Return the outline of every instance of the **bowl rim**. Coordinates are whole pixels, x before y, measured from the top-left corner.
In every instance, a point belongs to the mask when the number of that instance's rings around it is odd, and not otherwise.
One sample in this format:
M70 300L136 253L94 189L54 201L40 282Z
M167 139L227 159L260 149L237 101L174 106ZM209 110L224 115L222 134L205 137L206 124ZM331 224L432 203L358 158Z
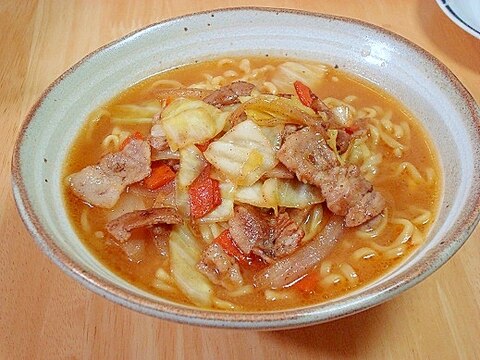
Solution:
M357 313L382 303L415 285L434 272L458 251L472 233L480 219L480 196L474 200L475 204L473 211L462 219L456 238L449 242L442 240L429 257L437 259L429 266L415 266L408 270L399 281L394 281L397 275L377 289L361 296L357 295L346 301L341 298L335 299L331 302L317 304L306 307L278 311L248 312L232 312L202 309L183 305L156 302L114 285L86 269L66 255L49 235L33 210L21 172L21 158L20 153L23 141L30 124L51 91L68 76L84 63L99 53L149 29L173 22L203 15L241 11L258 12L284 13L350 23L384 35L407 46L436 66L449 81L453 89L462 96L478 132L480 133L480 110L473 97L459 80L441 61L419 46L400 35L376 25L358 19L294 9L249 6L220 8L186 14L170 18L142 27L100 47L86 55L63 73L46 88L28 112L17 135L11 162L12 188L16 205L23 222L41 250L58 266L66 273L97 294L114 302L139 312L159 318L186 324L213 327L265 330L272 329L281 329L311 325L329 321Z

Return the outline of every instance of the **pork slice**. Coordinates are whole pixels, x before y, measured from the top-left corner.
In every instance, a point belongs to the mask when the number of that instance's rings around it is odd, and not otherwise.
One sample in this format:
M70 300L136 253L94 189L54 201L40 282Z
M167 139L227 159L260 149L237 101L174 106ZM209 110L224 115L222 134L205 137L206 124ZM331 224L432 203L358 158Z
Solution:
M285 124L285 125L281 133L281 141L282 145L284 143L286 138L294 133L300 129L301 128L297 125L293 124Z
M325 174L331 169L338 166L338 161L334 153L327 145L321 133L309 127L306 127L286 137L285 141L280 149L277 153L277 157L289 170L294 172L299 180L305 183L309 183L321 187L323 180Z
M71 175L69 179L70 187L75 195L85 201L93 205L105 208L110 208L114 206L118 200L125 187L124 187L120 178L115 176L108 176L99 165L94 165L92 166L88 166L80 171Z
M365 193L372 191L373 187L371 183L362 177L357 166L353 165L343 167L339 166L332 169L325 175L321 186L322 194L325 198L327 203L327 207L334 213L338 215L345 216L350 208L360 201Z
M161 151L169 150L169 147L167 139L165 136L155 136L151 135L149 136L148 136L147 140L151 147L156 150Z
M138 228L149 227L160 224L178 224L182 222L182 218L176 210L171 208L154 208L146 210L139 210L127 213L107 223L106 229L114 238L120 242L125 242L131 237L131 231Z
M239 102L238 97L241 96L246 96L250 95L255 86L250 83L242 81L236 81L215 91L203 99L203 101L211 105L218 107L222 107L231 105Z
M337 134L336 143L337 150L339 154L342 154L346 152L349 146L352 139L352 136L345 131L346 130L339 129Z
M291 253L296 249L304 235L304 233L293 220L292 221L287 213L282 213L277 217L272 217L265 214L253 207L247 206L236 206L234 212L234 217L229 222L229 229L231 237L239 249L245 254L253 253L261 257L268 262L272 262L276 259Z
M112 176L117 176L121 178L122 182L125 186L141 180L150 175L151 150L148 142L142 140L132 139L125 147L122 151L108 154L101 159L99 163L100 167L104 170L107 175Z
M134 139L121 151L114 153L108 154L101 159L98 164L88 166L76 173L72 174L69 178L70 187L75 195L85 201L95 206L106 208L112 208L118 200L121 194L128 185L141 180L150 174L150 147L147 142Z
M268 262L273 262L273 260L287 255L293 252L298 246L304 235L304 231L298 227L298 226L295 222L291 220L288 214L284 212L270 222L270 232L268 237L254 247L253 252L261 257Z
M243 285L243 278L238 265L233 258L226 253L220 245L216 243L212 243L204 250L200 261L197 265L198 270L204 274L213 283L222 286L228 290L232 290Z
M236 206L234 209L234 214L233 218L229 220L229 230L233 240L240 250L245 254L249 254L257 243L261 242L269 236L270 228L267 220L260 211L253 207L241 206Z
M374 218L378 215L385 209L386 203L384 198L377 190L373 190L370 192L368 192L361 198L362 199L349 209L346 215L345 219L345 223L347 227L352 227L360 225Z
M386 205L382 195L374 190L372 184L362 176L357 166L353 165L341 166L334 153L327 145L321 133L310 127L306 127L288 136L280 149L277 153L277 157L289 170L294 172L299 180L319 187L326 201L327 206L335 215L349 216L346 226L355 226L367 221L381 212Z
M373 185L361 175L357 166L353 165L343 167L337 167L331 170L325 178L322 188L322 195L326 198L327 207L334 213L338 215L346 216L345 223L347 227L357 226L369 220L378 215L382 212L386 205L385 199L378 191L374 190Z

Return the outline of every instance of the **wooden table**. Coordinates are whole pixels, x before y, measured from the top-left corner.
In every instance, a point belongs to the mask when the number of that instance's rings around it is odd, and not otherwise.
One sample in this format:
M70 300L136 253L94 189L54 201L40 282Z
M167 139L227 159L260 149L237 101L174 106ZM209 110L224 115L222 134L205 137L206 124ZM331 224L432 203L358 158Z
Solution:
M357 1L268 0L250 1L216 0L190 1L186 0L166 1L77 1L3 0L0 4L0 115L1 119L0 166L0 359L116 359L183 358L228 359L241 358L278 359L282 358L317 359L345 358L400 359L480 359L480 226L463 248L444 266L425 281L391 301L363 313L330 323L296 330L264 332L206 329L161 321L132 311L110 302L89 291L67 276L43 255L24 227L16 210L10 187L10 167L11 153L17 132L30 107L49 83L89 52L140 27L174 16L214 8L249 5L286 7L358 18L394 31L421 46L445 63L480 103L480 41L459 29L442 13L433 0L387 1L379 0Z

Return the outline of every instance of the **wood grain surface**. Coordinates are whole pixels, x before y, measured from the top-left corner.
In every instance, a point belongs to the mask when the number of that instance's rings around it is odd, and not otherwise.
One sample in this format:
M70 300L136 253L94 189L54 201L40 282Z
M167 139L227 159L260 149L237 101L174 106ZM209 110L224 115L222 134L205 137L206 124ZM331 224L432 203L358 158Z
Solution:
M386 1L382 0L287 0L235 1L231 0L83 1L69 1L1 0L0 5L0 187L0 359L284 359L480 359L480 231L478 227L470 239L448 263L422 283L385 304L359 314L330 323L294 330L270 332L206 329L161 321L126 309L90 292L65 274L44 256L27 232L17 212L11 192L10 171L11 154L17 132L29 109L45 88L64 71L91 51L138 28L167 18L197 11L225 7L254 5L294 8L358 18L394 31L426 49L448 66L479 102L480 98L480 41L455 26L441 11L433 0Z

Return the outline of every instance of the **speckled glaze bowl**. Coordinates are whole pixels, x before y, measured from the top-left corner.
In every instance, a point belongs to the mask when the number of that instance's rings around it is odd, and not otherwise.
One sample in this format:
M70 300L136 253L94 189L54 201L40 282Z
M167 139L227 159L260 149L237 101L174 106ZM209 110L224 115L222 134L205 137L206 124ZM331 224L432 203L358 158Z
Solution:
M146 27L106 46L87 56L57 79L44 93L29 113L20 133L13 156L13 191L21 217L39 246L64 271L98 294L129 308L163 319L204 326L262 329L290 328L328 321L361 311L388 300L416 284L440 267L462 246L479 220L480 188L480 111L470 94L447 68L425 51L401 37L378 27L355 20L325 15L277 9L241 8L218 10L179 17ZM425 244L398 267L378 280L343 297L318 305L275 312L239 313L205 310L169 302L134 287L105 268L81 243L67 218L61 194L61 170L69 146L90 112L130 85L155 73L183 64L230 55L268 55L318 60L337 66L370 80L403 102L428 130L438 152L444 179L441 209Z

